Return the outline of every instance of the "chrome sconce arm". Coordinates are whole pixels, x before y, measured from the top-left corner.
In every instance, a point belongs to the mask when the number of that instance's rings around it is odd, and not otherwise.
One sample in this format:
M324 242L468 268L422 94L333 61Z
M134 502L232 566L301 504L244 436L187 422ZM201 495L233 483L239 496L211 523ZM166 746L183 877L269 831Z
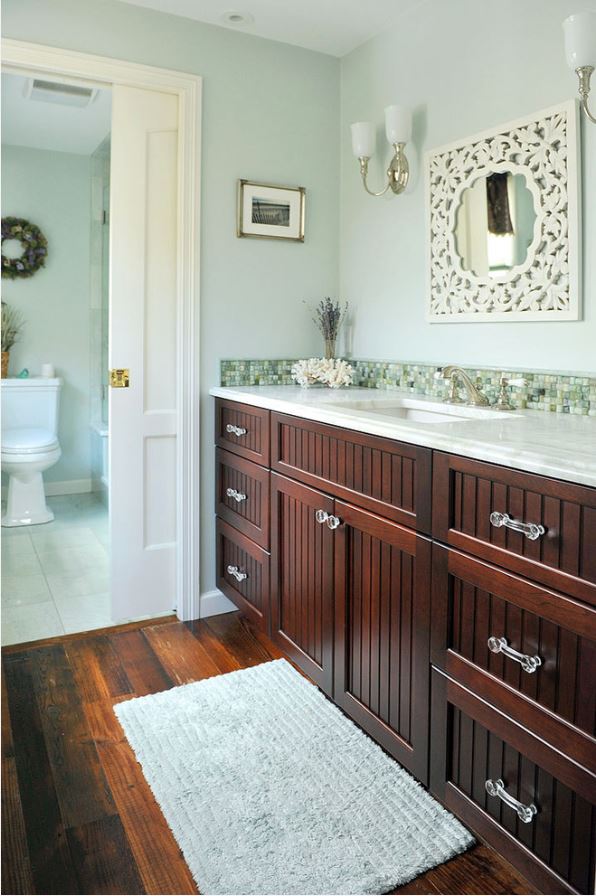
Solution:
M384 188L378 192L372 191L369 187L367 182L368 168L370 157L359 157L360 171L364 188L368 194L376 197L384 195L390 189L397 195L403 192L408 184L409 176L409 164L404 151L405 143L402 142L393 144L394 154L386 173L387 177L387 182Z
M589 109L588 100L590 92L590 85L591 77L594 71L594 66L584 66L576 68L576 72L579 80L579 92L581 105L583 110L590 121L596 124L596 118Z

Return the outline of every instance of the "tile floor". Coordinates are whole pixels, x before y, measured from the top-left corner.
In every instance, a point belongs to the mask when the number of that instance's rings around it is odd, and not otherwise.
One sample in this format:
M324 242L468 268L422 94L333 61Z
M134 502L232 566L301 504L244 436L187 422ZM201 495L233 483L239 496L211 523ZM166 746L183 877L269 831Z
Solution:
M50 497L47 502L56 515L52 523L29 527L1 528L2 551L2 645L13 644L111 625L108 570L108 550L109 544L107 507L95 493Z

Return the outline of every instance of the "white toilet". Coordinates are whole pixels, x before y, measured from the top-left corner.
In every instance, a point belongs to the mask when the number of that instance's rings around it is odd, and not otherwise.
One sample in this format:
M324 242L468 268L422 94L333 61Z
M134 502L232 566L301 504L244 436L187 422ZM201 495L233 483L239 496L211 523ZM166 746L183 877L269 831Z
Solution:
M40 524L53 520L54 515L46 504L42 473L56 463L62 454L57 436L59 401L62 380L58 378L31 377L26 379L10 378L1 380L2 435L1 440L1 470L9 476L6 513L2 516L2 527L10 527Z

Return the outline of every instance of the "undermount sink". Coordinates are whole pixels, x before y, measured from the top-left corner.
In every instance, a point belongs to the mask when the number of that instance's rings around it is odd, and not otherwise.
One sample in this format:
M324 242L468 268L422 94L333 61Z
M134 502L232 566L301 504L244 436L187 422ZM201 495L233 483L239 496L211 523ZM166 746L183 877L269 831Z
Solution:
M490 408L425 401L407 398L396 398L394 399L364 399L344 402L328 405L337 409L363 412L368 415L382 416L396 420L404 420L421 423L440 424L510 417L508 413L494 410Z

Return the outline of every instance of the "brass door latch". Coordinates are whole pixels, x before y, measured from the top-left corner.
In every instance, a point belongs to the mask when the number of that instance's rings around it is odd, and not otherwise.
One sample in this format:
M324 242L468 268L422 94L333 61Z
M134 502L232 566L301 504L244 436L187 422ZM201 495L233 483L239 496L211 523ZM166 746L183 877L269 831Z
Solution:
M113 388L129 388L129 371L128 367L123 369L112 369L109 371L110 377L110 386Z

